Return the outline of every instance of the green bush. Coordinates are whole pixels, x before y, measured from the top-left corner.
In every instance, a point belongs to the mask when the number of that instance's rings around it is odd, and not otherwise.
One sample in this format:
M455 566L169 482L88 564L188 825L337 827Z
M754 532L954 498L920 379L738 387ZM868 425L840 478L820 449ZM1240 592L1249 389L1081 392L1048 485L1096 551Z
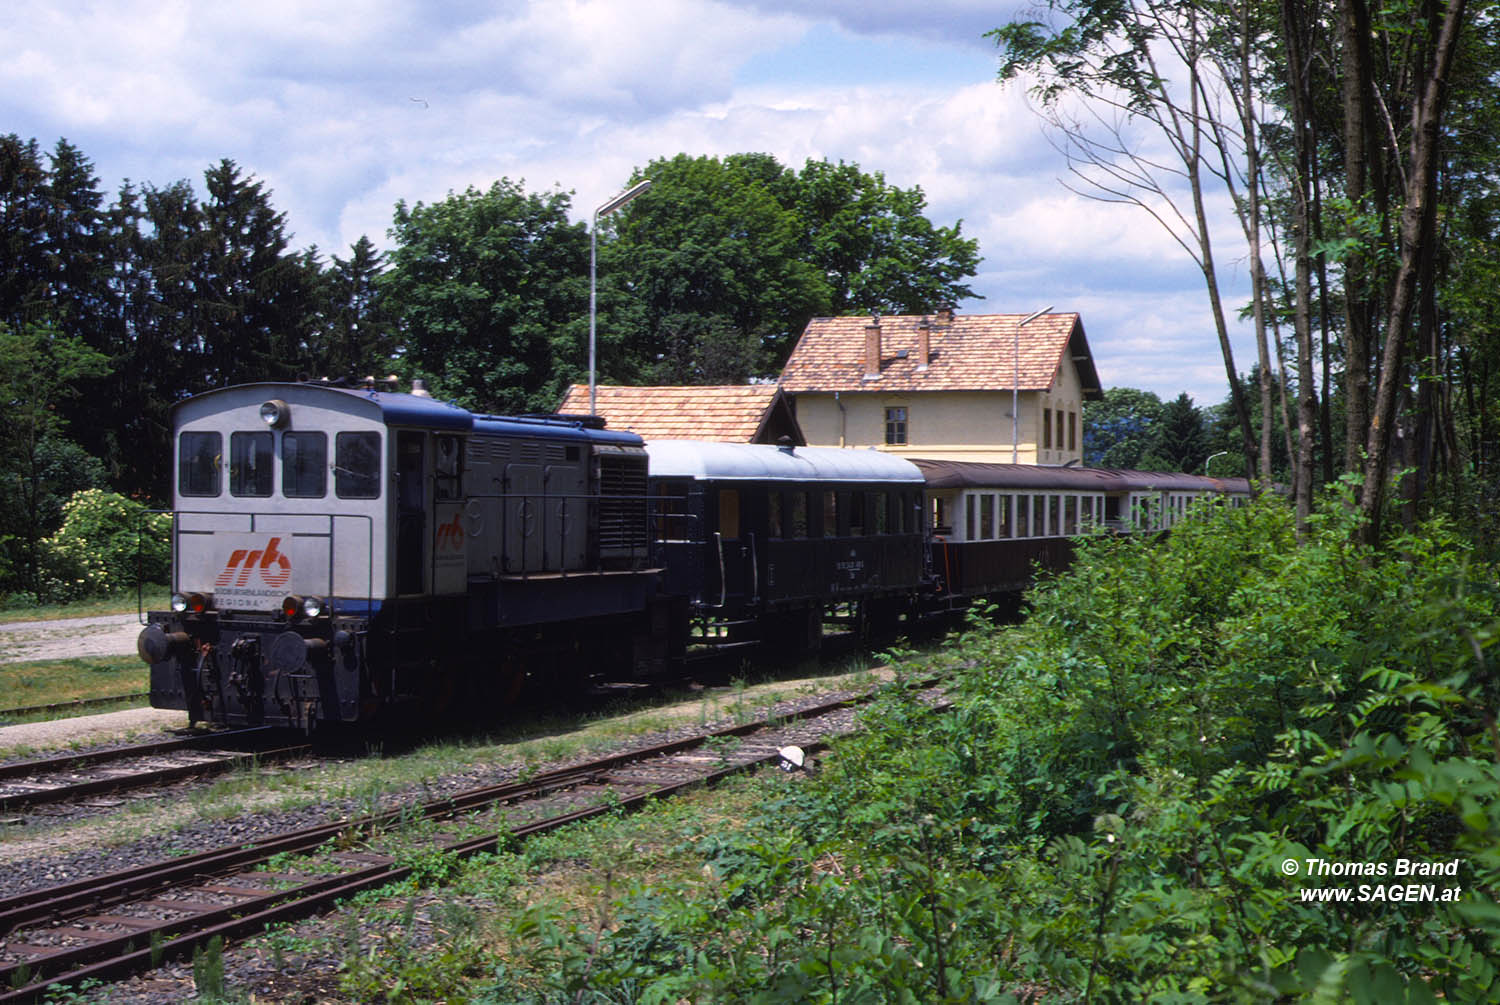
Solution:
M1048 1001L1500 1001L1500 683L1492 653L1500 628L1497 576L1451 528L1436 522L1375 552L1355 543L1352 508L1330 499L1300 546L1286 505L1270 498L1245 509L1208 508L1164 541L1099 537L1085 543L1072 569L1032 590L1028 622L1011 630L970 630L950 644L955 709L937 714L895 687L866 718L866 732L842 742L822 773L744 828L693 849L715 880L686 898L681 890L636 889L614 903L608 928L590 930L547 908L536 908L515 931L537 968L504 975L539 1001L1017 1001L1041 992ZM1303 891L1397 885L1396 862L1459 863L1458 876L1433 878L1433 900L1315 901ZM1385 864L1387 878L1309 875L1310 861Z
M149 512L145 506L117 494L96 489L88 489L75 493L64 506L63 523L57 533L43 541L43 565L42 588L46 601L66 601L117 594L140 583L164 583L170 575L171 545L170 541L171 515Z

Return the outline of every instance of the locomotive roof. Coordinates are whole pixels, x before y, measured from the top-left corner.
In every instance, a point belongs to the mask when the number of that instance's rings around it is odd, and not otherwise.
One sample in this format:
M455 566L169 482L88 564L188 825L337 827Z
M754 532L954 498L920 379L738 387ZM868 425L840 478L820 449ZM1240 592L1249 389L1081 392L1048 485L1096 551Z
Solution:
M896 456L871 449L848 449L821 447L784 448L770 445L678 440L660 440L646 443L652 478L671 477L701 480L883 482L922 484L922 472L912 463Z
M1154 491L1212 491L1239 494L1248 494L1248 483L1242 478L1221 479L1184 473L1150 472L1121 469L1087 468L917 459L913 462L923 471L929 489L976 488L1047 489L1088 492Z
M462 433L471 431L503 436L560 438L638 446L643 442L635 434L623 431L586 429L582 421L544 418L521 418L476 414L457 405L424 395L359 388L336 387L319 383L259 382L209 390L179 402L175 407L220 397L232 402L285 398L291 402L315 400L318 395L330 394L365 403L358 408L376 413L384 424Z

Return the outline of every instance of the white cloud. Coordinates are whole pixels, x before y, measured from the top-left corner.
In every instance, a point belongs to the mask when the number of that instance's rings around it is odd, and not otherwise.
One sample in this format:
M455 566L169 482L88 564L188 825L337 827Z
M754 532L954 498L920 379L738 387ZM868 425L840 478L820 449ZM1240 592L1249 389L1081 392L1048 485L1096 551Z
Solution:
M342 255L362 233L383 245L395 201L430 201L507 176L533 190L573 189L576 219L623 187L631 171L657 157L763 151L796 168L809 158L852 161L902 187L921 185L936 223L961 219L987 259L973 285L988 298L965 309L1011 313L1047 305L1083 313L1104 381L1171 392L1187 388L1202 404L1221 399L1223 379L1197 273L1179 249L1140 211L1091 203L1068 194L1055 180L1064 170L1019 87L994 84L978 35L1005 16L977 0L943 0L923 6L835 1L808 6L785 0L662 0L653 4L582 0L424 5L404 0L355 0L337 5L270 0L250 7L191 2L58 3L0 14L11 57L0 63L0 105L10 129L47 145L64 135L93 158L109 192L123 176L162 185L188 177L200 188L203 169L227 156L268 184L299 245ZM795 53L796 79L761 72L746 86L736 76L748 61L782 48ZM805 50L829 22L856 36L826 68ZM893 38L911 39L919 73L881 72ZM947 54L969 79L959 83L920 67L941 68ZM865 60L858 38L885 38Z

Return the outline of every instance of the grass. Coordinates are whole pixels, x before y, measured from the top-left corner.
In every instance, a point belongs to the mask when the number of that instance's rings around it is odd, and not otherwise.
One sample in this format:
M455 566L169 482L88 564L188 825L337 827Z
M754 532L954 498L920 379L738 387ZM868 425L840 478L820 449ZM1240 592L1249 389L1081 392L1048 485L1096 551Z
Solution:
M99 598L64 604L37 604L7 596L0 603L0 623L52 620L120 614L133 614L140 610L166 610L171 592L166 585L153 584L146 587L138 603L137 591L133 589L109 598Z
M22 663L0 664L0 705L10 708L59 703L146 691L149 685L148 670L137 655L88 657ZM52 713L31 718L56 718ZM99 711L95 706L82 711L91 713ZM144 705L146 700L141 699L134 704Z

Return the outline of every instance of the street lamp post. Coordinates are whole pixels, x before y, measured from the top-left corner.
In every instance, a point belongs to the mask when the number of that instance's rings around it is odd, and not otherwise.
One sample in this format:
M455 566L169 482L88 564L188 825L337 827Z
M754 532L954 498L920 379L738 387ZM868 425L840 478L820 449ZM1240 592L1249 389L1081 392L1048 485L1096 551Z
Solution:
M597 231L599 218L620 209L651 187L652 181L647 178L601 205L594 211L591 230L589 333L589 412L591 416L596 415L596 284L597 262Z
M1212 460L1218 456L1226 455L1230 451L1220 451L1210 455L1205 461L1204 466L1204 475L1209 477L1210 471L1210 465Z

